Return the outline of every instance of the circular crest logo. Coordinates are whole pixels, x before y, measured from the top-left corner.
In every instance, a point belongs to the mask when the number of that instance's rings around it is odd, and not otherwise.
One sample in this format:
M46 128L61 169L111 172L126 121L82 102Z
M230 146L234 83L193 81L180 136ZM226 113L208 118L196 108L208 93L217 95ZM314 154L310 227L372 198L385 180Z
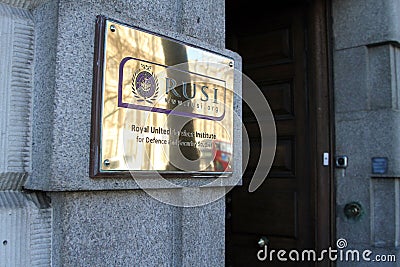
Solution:
M146 70L139 70L134 73L132 79L132 92L134 96L138 102L144 102L144 101L148 103L153 104L156 99L157 99L158 95L159 88L157 79L153 73Z

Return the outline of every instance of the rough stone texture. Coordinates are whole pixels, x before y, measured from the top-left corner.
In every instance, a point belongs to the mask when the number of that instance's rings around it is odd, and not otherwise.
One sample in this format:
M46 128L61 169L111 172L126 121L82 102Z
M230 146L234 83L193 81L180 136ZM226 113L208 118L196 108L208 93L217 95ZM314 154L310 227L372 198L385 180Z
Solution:
M52 161L51 147L53 144L53 130L52 126L54 119L53 111L54 105L55 71L56 67L57 27L57 12L55 12L57 5L56 1L51 1L34 10L34 18L36 31L35 42L35 65L33 101L33 121L32 166L32 177L41 177L37 179L45 180L43 178L51 176L51 169L47 167Z
M31 14L27 11L11 7L0 3L0 95L0 173L17 172L24 173L30 171L31 167L31 110L33 50L33 23Z
M346 171L346 176L363 177L367 177L372 175L371 166L371 157L388 157L389 161L388 173L383 176L392 177L400 177L400 167L397 161L400 157L400 140L398 137L400 130L400 112L396 110L378 110L374 111L368 111L353 113L336 113L336 143L337 141L336 151L337 155L347 155L349 158L349 165Z
M34 159L34 172L26 184L26 188L45 190L80 190L125 189L138 188L133 179L90 179L88 175L89 164L93 60L95 19L99 14L122 21L129 24L166 35L231 57L240 62L240 57L229 51L215 47L216 43L220 47L224 45L223 36L220 32L224 29L223 1L217 1L211 6L207 4L205 9L200 8L200 3L190 5L186 2L176 1L67 1L60 0L51 2L39 7L34 11L36 26L46 34L37 34L36 40L38 44L36 54L36 64L41 67L35 73ZM191 8L195 8L200 20L193 29L188 29L196 38L180 34L179 32L187 33L182 23L184 17L193 12ZM241 165L236 166L235 179L225 179L222 185L233 185L240 174ZM236 158L240 159L240 144L236 143L234 149ZM235 135L240 138L240 128L235 120ZM209 29L222 29L216 31Z
M224 266L224 210L225 206L224 199L202 207L192 208L179 208L163 204L155 200L142 191L136 190L134 191L115 191L60 193L51 193L52 203L55 211L54 218L54 229L56 238L54 239L53 266L182 266L197 266L201 265L214 266Z
M357 247L359 246L363 246L370 243L371 238L370 227L370 223L369 225L371 211L370 210L370 201L369 203L370 189L369 180L364 177L360 178L349 175L337 177L337 192L341 192L336 201L337 203L336 209L337 215L336 221L337 233L337 238L345 238L351 246ZM344 213L344 208L346 204L352 202L358 202L363 207L363 214L359 220L348 219Z
M371 219L372 243L378 247L398 247L400 243L398 227L388 227L388 225L397 225L400 221L400 208L399 203L400 199L399 192L399 179L373 179L371 187L371 208L373 208L373 212L371 215Z
M396 82L395 77L392 77L394 72L396 71L396 60L392 55L397 49L392 47L391 45L387 45L383 46L372 47L368 48L368 81L367 81L369 85L368 89L369 103L371 109L391 109L393 106L393 102L397 101L397 97L392 93L397 91L397 87L395 83L393 87L391 83Z
M384 1L334 0L333 5L334 55L334 67L336 138L336 155L348 155L350 164L346 170L336 170L337 196L337 221L336 229L338 238L346 238L350 248L371 250L374 254L388 255L392 254L398 257L399 235L398 227L400 219L399 215L400 141L400 119L399 106L400 84L399 52L396 43L400 42L400 34L398 21L400 3L396 1ZM359 202L363 208L363 216L357 221L346 218L343 210L345 205L353 201ZM388 173L384 175L372 174L371 157L387 157L389 161ZM336 266L376 266L376 262L338 262ZM399 266L398 259L396 263L388 263L387 266Z
M7 5L0 1L0 243L0 266L50 266L51 254L51 219L52 211L46 202L42 194L28 193L21 191L27 176L31 169L31 147L32 137L31 126L32 116L31 112L32 106L32 81L34 49L34 31L32 15L29 11Z
M349 167L345 170L336 170L337 196L337 238L344 237L354 246L378 245L383 243L389 244L393 247L399 245L394 241L396 233L397 217L393 217L398 206L398 197L392 193L396 190L396 183L386 184L385 177L400 177L400 169L397 160L400 156L399 140L397 136L400 131L400 113L396 111L376 110L378 111L366 111L354 113L336 113L336 154L349 156ZM343 209L346 204L353 201L359 202L364 207L364 214L358 222L347 219L344 215ZM371 158L376 156L388 157L389 161L388 175L373 175L371 169ZM379 177L371 180L372 175Z
M120 192L97 192L75 193L55 193L51 195L53 205L55 212L54 216L55 236L52 247L57 248L53 253L53 266L167 266L173 262L174 241L176 220L176 216L181 216L176 208L159 203L141 191L130 192L122 191Z
M50 1L48 0L0 0L0 3L3 3L11 6L14 7L26 9L32 9L37 6L45 2Z
M224 266L225 252L225 198L218 199L219 200L205 206L190 208L184 208L182 211L182 262L180 266ZM202 189L202 195L214 195L216 189ZM225 188L220 188L217 190L225 190Z
M53 214L52 265L57 266L198 266L224 266L224 238L225 204L224 198L204 206L193 208L180 208L160 203L141 190L128 190L139 188L133 179L89 179L89 144L90 140L92 85L95 22L96 15L103 15L116 20L168 36L234 58L236 68L241 68L240 56L224 49L224 2L219 0L198 2L178 0L144 1L98 1L58 0L45 3L33 9L36 33L35 40L35 52L33 148L33 171L24 188L53 191L50 195ZM225 185L233 185L241 176L241 143L236 142L234 148L235 173L233 179L226 179L214 187L198 189L198 193L187 197L206 199L225 192ZM187 186L194 186L207 183L209 179L172 179L172 182ZM159 194L164 194L174 198L185 196L182 189L153 189ZM235 139L241 140L241 125L235 120L234 127ZM241 114L241 102L238 97L234 109Z
M393 45L372 46L368 48L368 80L369 84L368 91L370 106L371 109L389 109L400 110L400 70L400 49Z
M333 3L333 29L335 44L335 49L342 49L390 41L400 42L400 27L398 22L400 13L400 2L396 0L374 1L376 0L335 0Z
M182 33L199 39L206 40L214 46L223 48L225 44L225 2L216 0L199 0L195 3L191 0L183 0L182 6L184 11L182 15L183 16L181 24L182 29ZM214 27L209 24L211 24L217 27Z
M22 190L23 186L26 181L26 177L29 175L26 173L4 173L0 174L0 191L18 191Z
M368 107L368 90L365 89L368 87L367 71L368 65L367 66L368 59L366 47L360 47L334 52L334 58L335 70L334 74L335 84L335 110L341 112L349 112L357 110L366 110Z
M14 267L25 266L50 266L51 260L52 209L48 205L45 195L38 193L24 193L19 190L21 188L16 188L11 190L0 190L0 240L1 244L0 255L0 266ZM0 187L9 184L22 184L25 179L24 175L19 177L15 176L0 177Z

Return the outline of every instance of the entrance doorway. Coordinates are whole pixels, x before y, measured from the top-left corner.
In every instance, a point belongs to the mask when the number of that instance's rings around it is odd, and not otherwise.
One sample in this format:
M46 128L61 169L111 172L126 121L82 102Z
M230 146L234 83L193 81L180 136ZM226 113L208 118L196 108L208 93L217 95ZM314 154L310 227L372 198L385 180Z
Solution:
M328 166L324 166L323 153L332 154L331 98L329 89L330 73L327 13L329 9L325 1L308 1L292 0L264 1L264 6L242 0L226 1L227 9L227 48L239 53L243 60L243 72L257 84L267 99L273 112L277 130L277 143L275 159L267 179L254 193L248 193L248 186L257 163L260 150L260 134L256 121L249 108L243 103L243 118L250 140L250 159L243 178L243 185L236 187L227 195L226 224L226 266L330 266L328 262L306 262L302 265L298 262L281 262L274 256L272 262L268 259L262 262L257 259L257 252L263 247L263 243L268 244L268 250L314 249L318 251L329 247L334 234L334 207L331 159ZM243 94L252 94L243 87Z

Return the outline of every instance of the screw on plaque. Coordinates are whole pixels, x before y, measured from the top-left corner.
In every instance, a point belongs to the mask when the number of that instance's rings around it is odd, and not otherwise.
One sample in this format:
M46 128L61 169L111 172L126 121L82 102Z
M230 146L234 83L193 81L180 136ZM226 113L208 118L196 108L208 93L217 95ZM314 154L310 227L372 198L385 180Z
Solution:
M229 62L229 67L233 67L233 62Z
M115 25L111 25L110 28L111 32L115 32L116 30L116 29Z
M109 166L110 164L110 160L109 159L105 159L103 163L104 163L105 166Z

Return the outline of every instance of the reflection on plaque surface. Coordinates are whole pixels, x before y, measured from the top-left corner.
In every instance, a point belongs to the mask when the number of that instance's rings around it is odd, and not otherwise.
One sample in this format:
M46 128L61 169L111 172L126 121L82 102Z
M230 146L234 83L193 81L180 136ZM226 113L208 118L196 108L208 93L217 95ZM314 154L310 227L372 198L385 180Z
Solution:
M98 152L98 173L111 173L117 171L143 171L219 173L232 171L233 125L233 60L224 56L153 34L110 20L103 18L100 29L103 40L99 61L101 65L97 87L100 102L98 116Z

